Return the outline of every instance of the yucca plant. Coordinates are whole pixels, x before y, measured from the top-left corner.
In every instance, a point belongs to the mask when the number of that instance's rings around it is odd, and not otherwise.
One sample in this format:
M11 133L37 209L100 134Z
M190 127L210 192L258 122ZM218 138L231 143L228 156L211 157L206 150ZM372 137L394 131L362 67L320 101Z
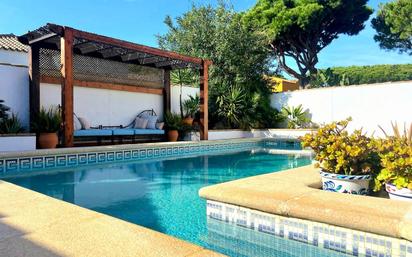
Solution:
M285 116L287 120L287 124L288 128L293 129L306 127L307 125L310 121L307 111L304 111L302 105L295 106L297 107L289 106L283 107L281 111L284 116Z
M0 120L0 134L15 134L24 132L24 129L20 121L17 116L18 115L12 114L11 117L4 118Z
M200 103L200 99L199 95L196 94L195 96L189 95L189 99L185 100L183 103L184 116L187 117L195 117L195 114L199 111Z
M59 108L51 106L49 109L41 108L40 112L37 114L34 120L31 124L31 128L33 132L40 133L53 133L57 132L61 129L62 121L61 113L59 109Z

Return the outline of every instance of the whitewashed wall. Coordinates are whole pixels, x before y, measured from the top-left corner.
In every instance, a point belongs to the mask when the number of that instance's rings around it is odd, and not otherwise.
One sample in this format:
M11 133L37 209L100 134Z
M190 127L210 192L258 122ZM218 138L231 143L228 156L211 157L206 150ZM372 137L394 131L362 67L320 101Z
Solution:
M0 63L5 64L17 65L28 66L28 54L27 52L9 51L11 50L0 49Z
M180 113L180 103L179 99L180 91L180 86L172 86L171 89L171 111L176 113ZM189 95L195 96L195 95L200 93L200 89L198 88L191 87L187 86L183 86L182 89L182 101L183 101L189 98Z
M157 114L161 117L163 117L163 95L138 93L121 91L80 87L74 86L74 111L79 117L83 117L90 122L92 126L105 125L126 125L130 123L139 112L148 109L154 109ZM40 97L41 105L47 108L53 105L57 105L61 103L61 85L41 83Z
M354 119L350 128L362 128L369 133L374 133L378 136L382 135L378 127L380 124L386 131L391 131L390 126L390 121L396 121L400 125L412 122L412 81L406 82L395 82L365 85L304 90L274 94L271 100L273 107L279 109L283 106L296 106L300 104L311 113L313 121L320 124L344 119L350 116Z

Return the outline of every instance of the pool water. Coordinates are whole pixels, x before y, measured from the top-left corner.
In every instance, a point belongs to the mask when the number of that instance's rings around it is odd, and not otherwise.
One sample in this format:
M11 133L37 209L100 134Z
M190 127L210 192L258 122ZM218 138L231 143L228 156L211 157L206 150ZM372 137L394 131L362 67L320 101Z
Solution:
M245 229L241 229L225 224L218 225L219 228L232 227L237 230L238 238L225 237L225 233L217 233L215 224L219 221L208 220L206 216L206 201L198 196L198 190L205 186L255 175L287 169L309 164L311 161L309 157L294 155L274 154L262 148L256 148L245 151L203 155L181 158L139 161L98 166L77 167L71 170L31 172L24 176L5 178L5 180L59 199L159 231L231 256L301 256L301 250L285 249L267 247L263 248L258 244L241 239L251 237L255 232ZM316 252L320 256L338 256L334 253L327 255ZM267 240L279 240L269 236ZM263 236L255 234L255 239ZM302 247L312 247L304 245ZM261 254L259 249L263 249Z

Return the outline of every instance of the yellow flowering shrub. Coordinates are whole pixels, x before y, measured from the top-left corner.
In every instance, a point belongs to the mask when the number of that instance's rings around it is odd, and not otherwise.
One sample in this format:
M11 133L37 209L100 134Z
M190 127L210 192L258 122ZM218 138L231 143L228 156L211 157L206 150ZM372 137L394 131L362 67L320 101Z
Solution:
M379 139L375 140L375 144L379 152L382 168L381 172L377 176L375 180L375 186L374 190L377 191L381 188L381 185L388 182L394 185L398 188L407 188L412 190L412 123L409 131L405 129L404 134L400 134L397 128L394 125L394 136L389 136L385 139Z
M315 153L315 158L318 162L320 167L325 171L331 173L350 175L364 175L380 171L379 163L379 159L373 139L368 137L362 133L362 130L356 130L352 133L349 133L346 129L352 118L347 119L342 121L330 123L319 128L317 132L308 134L300 138L302 142L302 146L312 148Z

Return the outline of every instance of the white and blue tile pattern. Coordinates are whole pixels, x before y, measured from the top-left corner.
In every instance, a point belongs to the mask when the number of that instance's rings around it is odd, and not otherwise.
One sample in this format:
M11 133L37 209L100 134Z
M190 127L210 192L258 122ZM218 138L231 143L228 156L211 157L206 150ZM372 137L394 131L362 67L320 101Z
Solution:
M219 220L238 226L245 227L262 233L269 234L273 236L291 240L346 254L350 256L383 257L412 257L412 242L405 240L359 231L344 228L316 222L287 217L262 212L229 204L208 200L207 203L207 214L208 218Z
M254 147L277 147L275 148L288 147L299 148L300 143L298 141L284 140L258 140L207 141L203 141L194 143L178 144L163 143L155 144L150 144L150 146L135 145L125 149L120 148L103 148L93 151L92 147L89 153L75 148L67 152L51 151L41 155L19 155L15 157L4 157L0 156L0 174L20 172L35 170L72 167L97 164L136 160L171 157L186 156L193 154L234 150L250 149Z

